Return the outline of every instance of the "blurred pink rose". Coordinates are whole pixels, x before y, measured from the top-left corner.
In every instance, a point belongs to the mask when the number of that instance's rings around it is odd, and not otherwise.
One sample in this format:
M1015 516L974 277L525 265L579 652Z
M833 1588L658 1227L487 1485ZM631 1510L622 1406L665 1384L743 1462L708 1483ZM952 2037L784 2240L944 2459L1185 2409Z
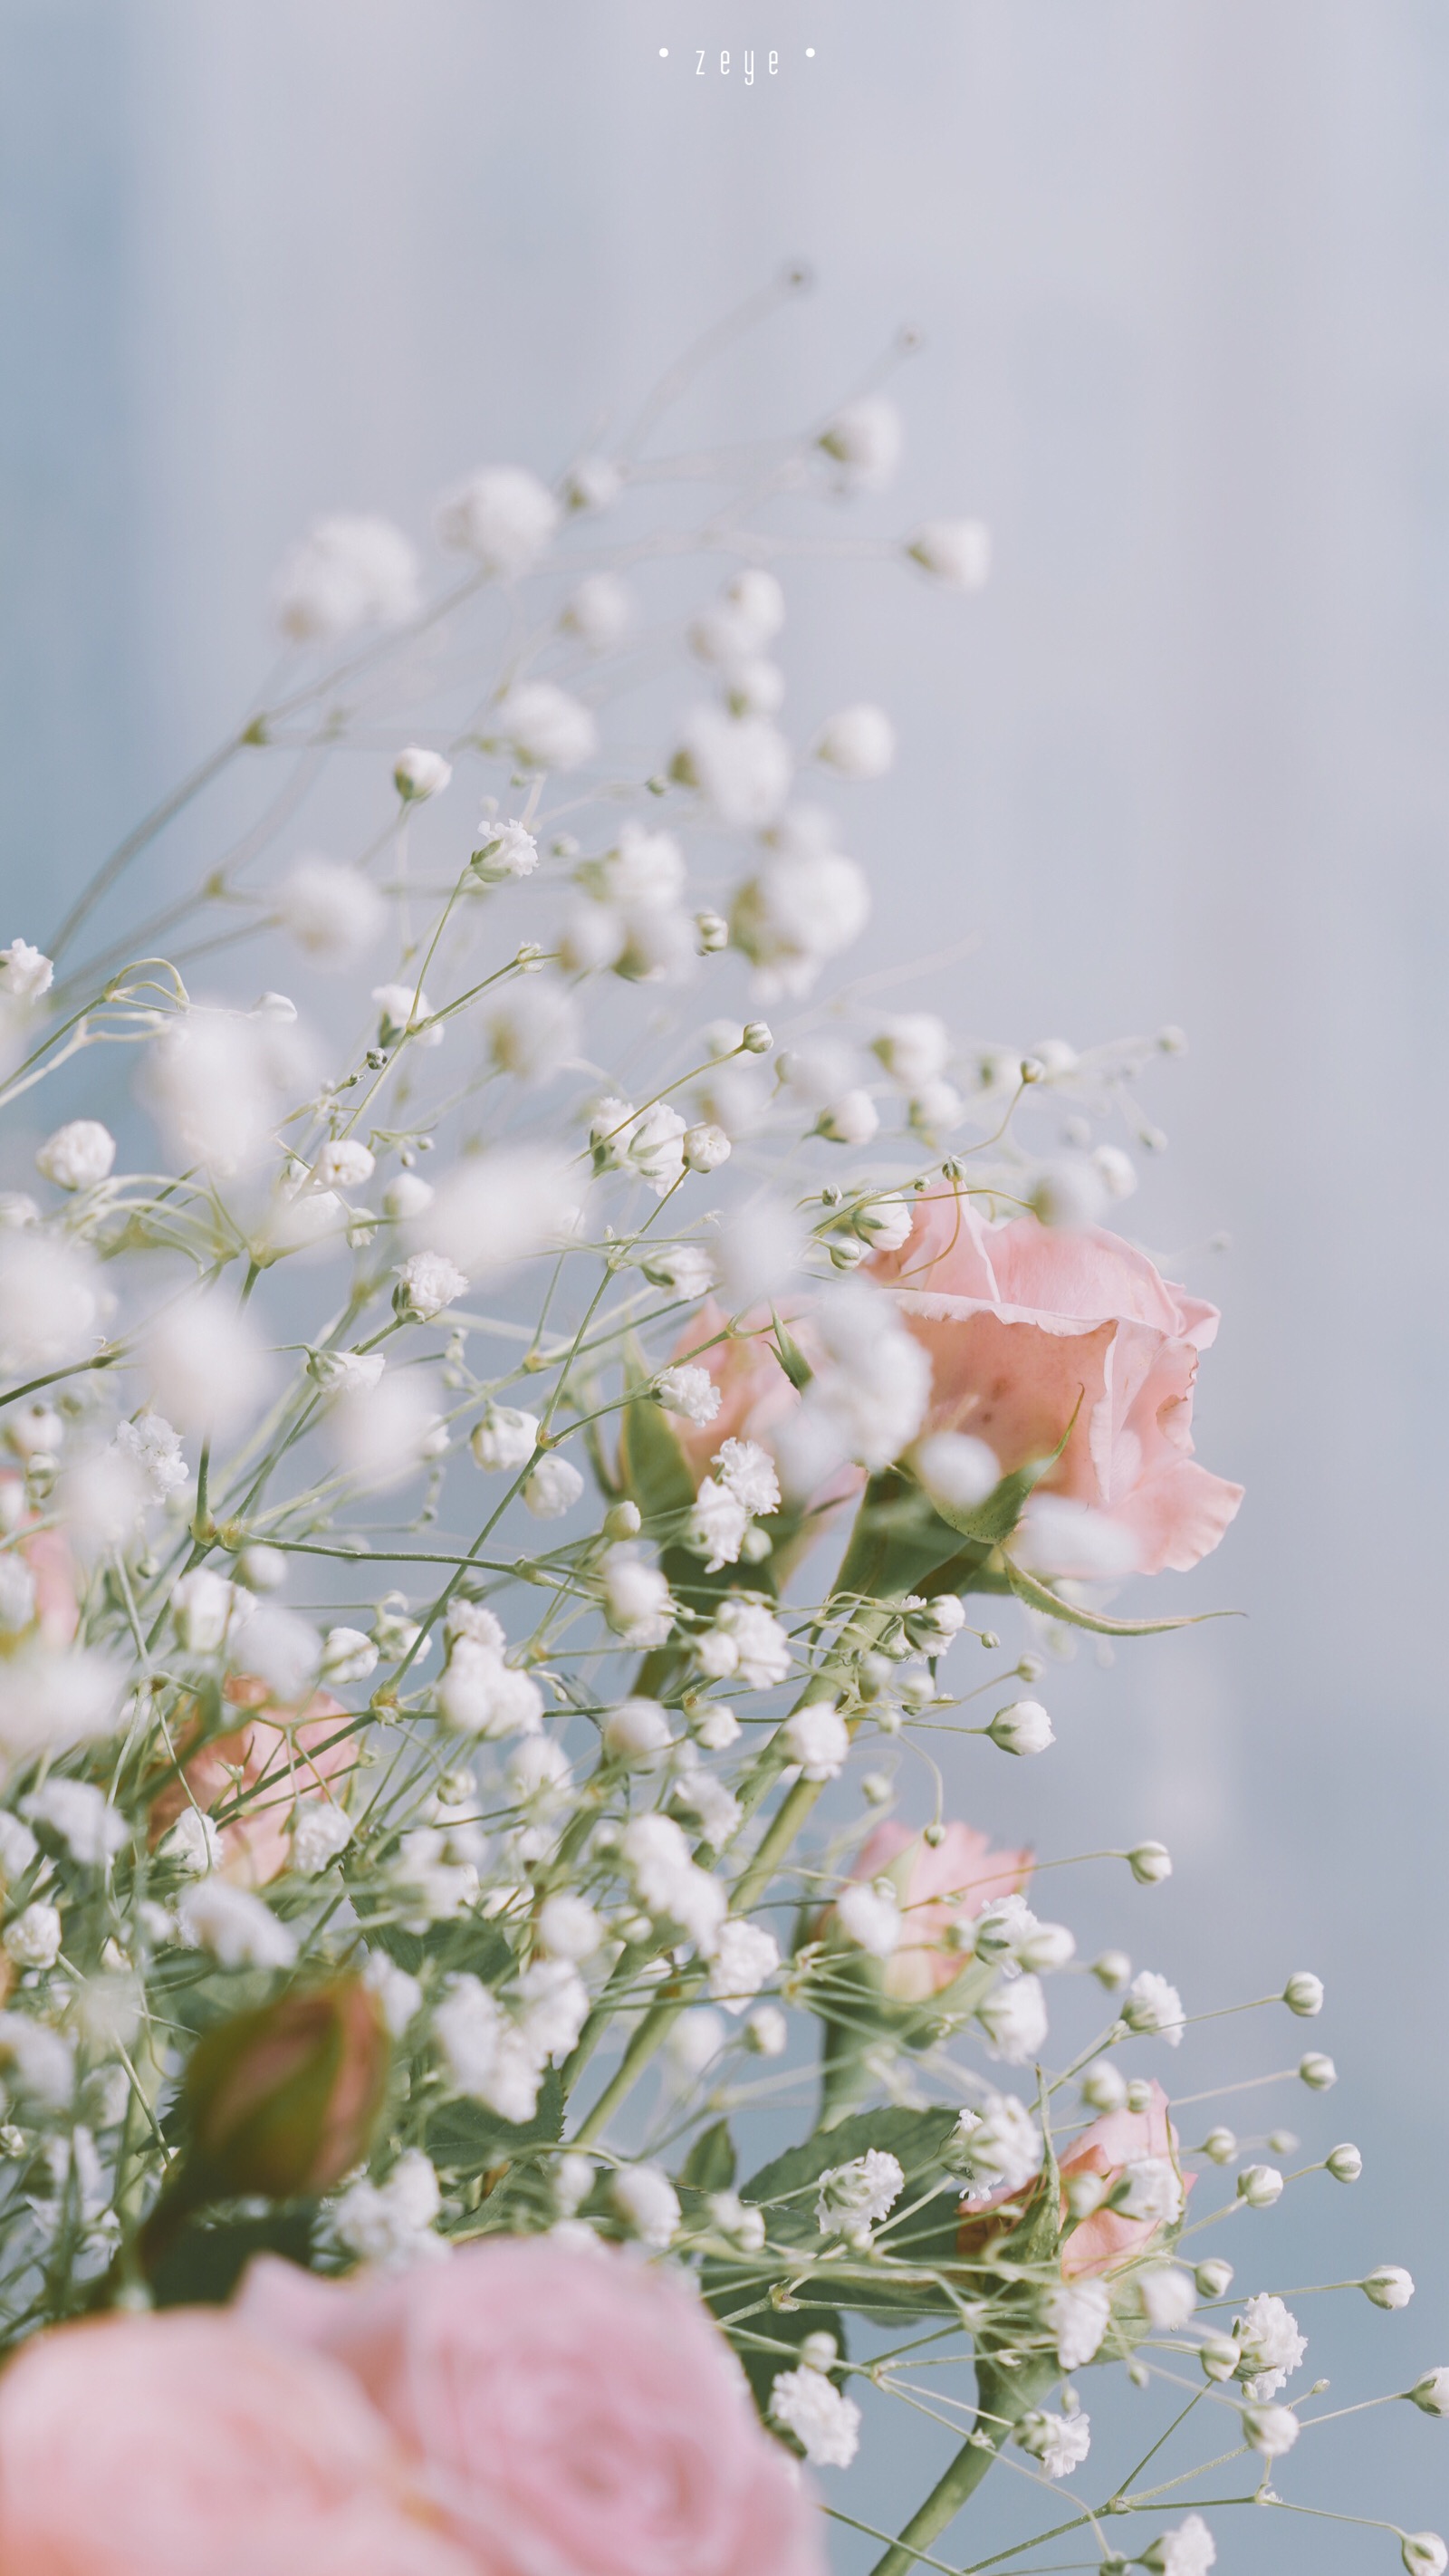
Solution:
M1190 1419L1199 1354L1215 1337L1218 1311L1162 1279L1146 1255L1109 1232L1051 1230L1029 1215L992 1227L982 1221L969 1197L943 1196L919 1201L913 1235L899 1252L880 1255L869 1266L878 1283L895 1289L907 1325L932 1356L933 1398L927 1430L962 1430L987 1443L1007 1473L1052 1453L1082 1399L1068 1445L1042 1487L1094 1509L1131 1543L1138 1571L1187 1570L1216 1546L1238 1509L1243 1491L1194 1462Z
M1177 2164L1177 2138L1169 2117L1168 2097L1154 2080L1147 2112L1115 2111L1092 2122L1060 2157L1062 2185L1061 2215L1065 2222L1067 2207L1065 2184L1080 2173L1095 2174L1113 2188L1129 2165L1149 2161L1167 2162L1177 2169L1184 2199L1197 2177L1181 2174ZM1077 2225L1063 2243L1059 2268L1067 2280L1107 2275L1149 2249L1162 2232L1161 2220L1134 2219L1102 2206ZM1023 2216L1036 2185L1021 2190L999 2192L965 2206L957 2238L957 2251L973 2260Z
M726 1438L755 1441L778 1456L778 1438L802 1401L777 1355L769 1314L759 1312L744 1319L743 1328L708 1348L700 1347L725 1329L728 1318L713 1300L707 1300L687 1326L671 1358L674 1365L686 1363L706 1370L721 1393L720 1409L711 1422L703 1426L676 1415L668 1416L697 1487ZM849 1499L865 1481L861 1469L848 1465L834 1472L808 1503L810 1514L822 1513ZM819 1362L808 1315L793 1309L782 1313L782 1321L809 1363Z
M896 1888L905 1927L898 1948L884 1961L882 1983L887 1994L901 2001L923 2001L953 1982L966 1963L963 1955L943 1946L952 1923L972 1920L994 1901L1024 1889L1031 1875L1032 1857L1029 1851L992 1851L988 1836L960 1821L948 1824L943 1841L933 1847L899 1821L882 1822L863 1846L850 1876L867 1882L887 1874ZM828 1934L831 1916L828 1911L817 1929Z
M60 2327L27 2343L0 2378L0 2565L8 2576L479 2576L480 2565L425 2522L392 2438L348 2374L314 2353L285 2353L219 2311L179 2309L156 2315L113 2317Z
M357 1761L356 1737L338 1730L353 1714L325 1690L315 1693L301 1713L273 1706L264 1683L250 1676L235 1676L224 1685L227 1701L254 1714L245 1724L214 1738L185 1762L185 1784L176 1780L158 1795L151 1809L150 1832L154 1844L193 1802L204 1813L230 1811L240 1792L258 1791L242 1812L221 1826L221 1874L235 1883L257 1890L285 1872L291 1861L290 1829L296 1800L328 1791L351 1772Z
M757 2421L740 2371L706 2312L680 2286L620 2255L535 2239L492 2239L403 2274L329 2284L268 2257L253 2264L240 2295L242 2318L293 2348L306 2343L344 2362L423 2468L428 2488L455 2534L502 2576L823 2576L824 2560L816 2512L791 2463Z

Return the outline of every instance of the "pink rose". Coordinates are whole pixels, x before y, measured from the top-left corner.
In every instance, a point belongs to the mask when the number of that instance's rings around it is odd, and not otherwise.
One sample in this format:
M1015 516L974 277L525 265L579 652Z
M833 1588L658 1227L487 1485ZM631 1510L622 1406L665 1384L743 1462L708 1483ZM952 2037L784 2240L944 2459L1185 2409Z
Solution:
M904 1923L901 1942L883 1964L882 1983L886 1994L900 2001L924 2001L951 1983L966 1964L963 1955L944 1946L952 1924L971 1920L993 1902L1025 1888L1031 1873L1030 1851L992 1851L987 1835L959 1821L947 1825L943 1841L933 1846L897 1820L879 1825L864 1845L851 1874L853 1879L869 1881L887 1874L895 1885ZM828 1933L831 1917L827 1912L819 1929Z
M281 2351L216 2310L178 2310L65 2325L28 2342L0 2378L0 2565L8 2576L284 2576L479 2576L482 2566L425 2522L392 2438L348 2374L314 2353Z
M1117 2110L1092 2122L1060 2159L1062 2221L1067 2215L1066 2183L1073 2175L1088 2173L1100 2177L1111 2191L1131 2164L1152 2161L1168 2163L1177 2171L1184 2199L1197 2177L1180 2173L1176 2133L1168 2115L1168 2098L1154 2080L1148 2111ZM1161 2232L1163 2221L1151 2218L1137 2219L1103 2206L1075 2226L1062 2245L1060 2267L1064 2279L1092 2278L1113 2272L1149 2249ZM1003 2190L965 2205L956 2245L961 2255L977 2260L993 2240L1020 2222L1037 2187L1034 2183L1016 2191Z
M496 2238L406 2273L329 2284L268 2257L253 2264L241 2291L242 2318L293 2348L309 2344L346 2364L415 2459L450 2528L499 2576L823 2576L817 2513L786 2455L760 2427L728 2347L697 2301L676 2284L621 2255L532 2239Z
M1145 1254L1105 1230L1053 1231L1030 1215L989 1227L965 1195L921 1200L908 1244L870 1264L876 1280L895 1289L906 1323L933 1360L933 1400L926 1430L963 1430L989 1445L1005 1474L1052 1453L1079 1407L1065 1452L1043 1481L1043 1489L1092 1507L1131 1544L1137 1571L1187 1570L1216 1546L1241 1503L1242 1490L1195 1463L1190 1432L1198 1355L1215 1337L1218 1311L1162 1279Z
M1149 2110L1139 2113L1124 2109L1107 2114L1092 2122L1059 2161L1063 2182L1078 2173L1093 2173L1115 2187L1130 2164L1151 2160L1164 2161L1177 2168L1177 2138L1168 2114L1168 2097L1154 2080ZM1103 2206L1081 2222L1065 2240L1060 2268L1067 2279L1095 2277L1113 2271L1148 2248L1161 2231L1158 2220L1131 2218ZM1185 2195L1197 2177L1180 2176Z
M192 1802L205 1813L235 1808L239 1790L258 1792L220 1831L222 1876L254 1890L268 1884L291 1865L290 1827L297 1800L326 1793L354 1769L357 1759L356 1737L342 1731L352 1713L325 1690L315 1693L301 1713L272 1706L265 1683L251 1676L235 1676L225 1684L225 1698L253 1715L248 1722L211 1740L185 1762L185 1785L175 1780L153 1802L150 1823L152 1842L158 1841Z
M696 1487L727 1438L755 1441L778 1456L779 1436L802 1401L780 1361L768 1314L753 1313L736 1332L704 1349L713 1335L723 1333L728 1319L713 1300L708 1300L691 1320L671 1357L674 1365L686 1363L706 1370L721 1394L720 1409L711 1422L702 1426L677 1415L669 1417ZM812 1515L827 1511L856 1493L864 1480L862 1470L848 1465L834 1473L807 1504ZM792 1309L781 1317L787 1330L812 1365L819 1357L808 1315Z

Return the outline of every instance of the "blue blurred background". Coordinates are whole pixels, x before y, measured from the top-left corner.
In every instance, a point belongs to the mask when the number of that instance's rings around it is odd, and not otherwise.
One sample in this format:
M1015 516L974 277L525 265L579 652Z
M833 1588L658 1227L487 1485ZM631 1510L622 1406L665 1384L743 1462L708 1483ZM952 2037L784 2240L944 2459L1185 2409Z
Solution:
M928 955L979 931L977 953L919 995L982 1034L1080 1043L1178 1021L1192 1050L1152 1078L1148 1105L1172 1139L1129 1218L1226 1311L1199 1397L1199 1452L1249 1493L1221 1554L1171 1597L1251 1614L1047 1677L1060 1746L1032 1770L962 1763L955 1802L1006 1837L1029 1816L1043 1852L1160 1834L1178 1874L1154 1894L1100 1868L1058 1885L1085 1942L1119 1940L1206 2010L1315 1967L1330 1987L1322 2022L1207 2025L1194 2080L1291 2064L1310 2038L1337 2055L1344 2080L1326 2103L1287 2086L1240 2115L1362 2145L1368 2171L1354 2192L1319 2177L1232 2234L1243 2289L1339 2279L1393 2259L1420 2278L1407 2316L1305 2301L1312 2353L1343 2403L1448 2359L1443 1504L1446 1369L1443 1126L1449 551L1449 16L1436 0L546 0L4 0L0 8L0 730L6 935L39 936L125 824L228 727L269 664L265 593L281 550L316 512L380 509L421 533L438 486L485 459L556 468L599 416L618 416L697 330L798 254L820 282L704 384L689 417L704 437L795 425L849 386L906 319L926 341L900 383L912 441L891 518L970 508L994 523L997 577L967 614L872 567L800 585L785 652L796 709L878 696L903 736L898 779L863 802L855 846L886 884L870 963ZM1445 2436L1403 2407L1360 2418L1281 2469L1280 2490L1416 2526L1446 2519ZM1220 2565L1245 2571L1392 2568L1387 2535L1251 2512L1219 2519ZM1009 2495L946 2548L958 2563L1024 2526ZM937 2438L895 2413L872 2428L877 2451L934 2463ZM155 854L151 887L206 858L203 822Z

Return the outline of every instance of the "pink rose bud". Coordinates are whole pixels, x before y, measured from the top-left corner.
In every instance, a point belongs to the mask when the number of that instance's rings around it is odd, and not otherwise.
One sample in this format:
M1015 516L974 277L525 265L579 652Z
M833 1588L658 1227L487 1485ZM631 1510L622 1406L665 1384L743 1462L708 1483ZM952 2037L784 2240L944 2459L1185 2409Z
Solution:
M143 2264L152 2269L189 2213L219 2199L258 2193L278 2201L326 2191L363 2158L385 2096L390 2044L378 1999L358 1978L348 1976L310 1994L297 1992L217 2025L200 2038L187 2069L182 2093L190 2123L190 2140L182 2161L142 2233Z

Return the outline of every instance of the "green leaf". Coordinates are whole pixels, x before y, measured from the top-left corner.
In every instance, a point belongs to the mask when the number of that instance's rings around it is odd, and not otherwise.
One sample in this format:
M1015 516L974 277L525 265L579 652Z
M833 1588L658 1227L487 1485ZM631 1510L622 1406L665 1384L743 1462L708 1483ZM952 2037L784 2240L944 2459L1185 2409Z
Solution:
M421 1936L391 1924L368 1931L368 1938L386 1951L395 1964L416 1977L429 1962L447 1974L468 1972L478 1975L485 1984L496 1985L504 1979L512 1963L512 1953L504 1934L472 1917L434 1922Z
M1070 1604L1008 1557L1003 1559L1012 1591L1028 1605L1059 1621L1105 1636L1133 1637L1165 1633L1218 1617L1244 1615L1235 1611L1217 1611L1137 1622L1118 1620Z
M797 1392L803 1393L812 1380L813 1372L802 1350L772 1305L772 1338L775 1352L788 1379Z
M796 2364L799 2349L809 2335L823 2331L832 2334L842 2357L847 2349L845 2321L825 2289L806 2281L791 2290L792 2306L779 2308L769 2300L769 2285L755 2269L706 2262L703 2275L705 2301L728 2337L746 2374L762 2421L768 2422L769 2395L776 2376Z
M691 1512L695 1497L694 1482L679 1441L664 1411L652 1398L636 1392L623 1408L619 1453L619 1473L626 1495L637 1504L647 1527L674 1522ZM630 1372L639 1384L637 1371Z
M549 2069L545 2074L533 2120L520 2124L505 2123L473 2100L459 2099L443 2105L428 2122L425 2141L427 2153L438 2168L462 2176L472 2176L509 2161L532 2147L553 2144L561 2136L564 2112L563 2089L557 2069Z
M845 2164L873 2149L896 2155L905 2173L904 2199L934 2178L946 2179L940 2153L957 2125L958 2112L946 2107L915 2109L892 2106L851 2116L774 2160L740 2188L744 2202L765 2208L770 2237L777 2242L821 2244L812 2187L825 2170Z
M734 2183L737 2167L736 2151L727 2120L721 2119L704 2130L693 2142L681 2171L680 2180L684 2186L704 2192L727 2191Z
M961 1554L958 1535L934 1510L920 1488L894 1467L871 1479L862 1499L835 1585L838 1594L879 1601L899 1598L916 1591L941 1565ZM980 1562L991 1552L983 1543L977 1551Z
M185 2224L157 2263L149 2285L157 2307L227 2303L248 2263L259 2253L274 2253L306 2269L310 2262L314 2203L277 2210L260 2219L205 2225L192 2221Z

